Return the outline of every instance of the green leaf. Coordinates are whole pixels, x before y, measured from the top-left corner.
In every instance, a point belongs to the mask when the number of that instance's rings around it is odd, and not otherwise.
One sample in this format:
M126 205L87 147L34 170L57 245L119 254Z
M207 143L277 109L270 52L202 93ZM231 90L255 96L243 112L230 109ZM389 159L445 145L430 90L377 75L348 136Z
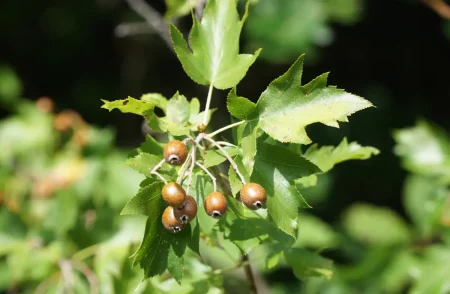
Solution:
M122 100L118 100L112 101L102 100L103 104L101 107L110 111L117 109L124 113L131 113L140 115L144 115L145 112L154 109L155 104L151 102L140 100L130 97Z
M207 215L204 208L204 202L207 196L214 191L212 182L209 177L205 175L203 171L194 174L192 178L192 182L191 186L190 195L196 200L198 209L197 214L197 220L200 227L203 233L207 234L211 233L214 226L217 222L217 220Z
M166 5L167 9L165 13L165 19L169 19L179 17L186 15L202 1L200 0L165 0Z
M233 196L237 195L242 187L243 187L243 183L234 170L232 165L230 164L228 173L229 177L228 177L232 194L233 194ZM237 155L234 159L235 162L238 167L239 170L247 182L250 178L243 164L241 155Z
M254 171L251 177L252 182L258 183L265 188L267 196L267 206L268 212L271 218L279 228L290 235L294 236L297 228L297 223L298 209L301 207L309 207L294 185L293 181L297 178L320 172L319 168L304 158L284 147L271 145L266 143L260 142L258 145L258 152L255 158L255 162Z
M206 151L203 157L204 161L203 165L207 168L211 167L216 166L227 160L225 156L219 151L221 150L212 149ZM231 157L232 157L239 153L239 149L235 147L225 146L224 148Z
M319 148L317 144L312 144L304 154L305 159L306 158L315 164L324 172L326 172L333 168L333 166L339 163L350 160L362 160L369 159L373 155L379 154L379 150L373 147L365 147L360 145L356 142L351 142L350 145L345 137L337 147L331 146L323 146Z
M394 152L401 157L403 167L412 172L424 175L437 176L443 182L450 182L450 139L445 131L425 121L421 120L414 127L401 129L394 131L393 136L396 142Z
M23 86L21 81L15 72L9 66L0 65L0 102L11 102L21 95L23 90Z
M170 32L175 51L185 71L189 77L197 83L204 85L211 85L218 89L225 89L233 87L244 77L248 69L258 56L259 50L254 55L248 54L239 54L239 39L243 23L247 15L248 4L247 4L245 13L241 21L238 13L235 0L211 0L207 2L201 22L194 15L193 20L194 23L190 35L189 44L192 52L188 47L186 42L181 32L174 26L170 24Z
M422 264L419 269L415 268L419 275L418 276L413 286L408 292L412 294L431 293L447 293L449 288L450 280L449 272L450 270L450 264L447 262L442 262L450 259L450 255L447 247L441 246L437 246L428 248L423 255L423 259Z
M448 195L448 189L445 187L438 184L435 180L419 175L414 175L414 174L407 177L404 184L403 197L403 202L406 212L411 219L421 236L426 238L432 237L440 223L442 208Z
M315 253L299 248L291 248L284 251L287 263L292 267L295 276L299 279L304 279L310 277L323 277L330 280L333 274L332 267L332 261L322 257Z
M130 167L142 174L150 178L150 172L162 159L152 154L146 153L140 153L136 156L128 159L125 163L125 165ZM168 180L175 176L175 169L171 166L167 164L163 164L161 168L157 171L161 174L166 175Z
M235 87L229 93L227 97L227 108L231 115L239 119L244 120L248 120L253 118L256 112L256 104L244 97L237 96Z
M147 135L144 142L141 144L138 150L139 151L144 153L148 153L162 158L163 154L164 144L159 143L153 136Z
M53 230L56 234L61 235L65 234L69 230L74 227L78 217L78 208L79 210L78 198L74 195L73 195L71 190L60 190L51 201L49 208L48 214L45 219L44 223L44 227L48 229Z
M259 214L254 211L250 210L235 199L231 197L227 197L228 207L228 213L220 220L220 224L225 233L225 238L228 239L241 249L244 254L248 254L251 250L263 242L268 242L285 246L289 246L293 244L294 238L282 231Z
M159 108L165 112L166 112L167 105L168 101L164 96L159 93L149 93L142 95L141 98L142 101L150 103Z
M174 136L186 136L190 134L190 125L189 123L191 106L186 97L182 95L177 92L172 98L168 100L167 105L165 111L166 117L159 117L152 113L146 113L145 117L149 123L149 127L153 130L159 132L168 132Z
M309 144L311 141L306 133L305 127L313 123L321 122L326 125L339 128L338 121L347 122L347 117L358 111L373 106L370 102L362 98L332 86L326 87L327 78L328 74L324 74L316 78L306 85L301 86L301 80L303 69L303 54L285 74L274 80L262 94L257 103L257 107L259 115L259 121L258 126L273 138L282 142L289 142L303 144Z
M381 208L366 204L354 204L345 212L343 220L343 226L349 235L362 243L366 243L378 245L387 245L407 243L411 238L411 234L407 225L403 219L398 216L395 212L386 208Z
M143 240L139 248L133 256L134 260L134 265L139 264L144 271L144 277L146 278L162 274L167 268L176 280L180 283L183 275L184 255L187 247L194 248L198 248L199 238L199 233L197 224L195 220L190 223L180 233L172 233L166 230L162 224L161 217L166 205L161 197L157 197L148 210L149 217L146 226Z
M121 215L133 214L136 215L144 215L149 216L151 208L158 199L156 198L161 198L161 192L164 185L163 183L158 181L151 184L142 188L138 191L137 195L130 199L122 210Z
M253 172L255 158L257 151L257 143L256 141L258 137L258 129L256 121L250 121L243 124L238 127L237 132L238 141L239 145L242 149L242 155L243 153L242 160L243 164L247 171L250 176Z
M332 227L323 221L318 218L314 216L302 213L298 218L299 225L298 230L296 244L299 247L311 247L319 249L329 248L334 247L338 244L338 240L337 236Z

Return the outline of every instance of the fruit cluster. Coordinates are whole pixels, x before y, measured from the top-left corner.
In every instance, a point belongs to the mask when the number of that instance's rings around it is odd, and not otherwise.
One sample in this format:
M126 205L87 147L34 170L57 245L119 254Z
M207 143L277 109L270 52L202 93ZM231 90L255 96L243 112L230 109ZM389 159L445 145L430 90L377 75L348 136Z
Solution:
M185 191L181 185L184 176L179 177L178 182L171 182L167 183L165 179L156 172L164 162L174 165L183 165L188 158L188 150L185 143L177 140L173 140L166 145L164 149L164 159L150 172L161 178L165 183L161 193L164 200L168 205L162 215L162 222L165 228L170 231L175 233L183 230L184 226L194 219L197 213L197 204L195 199ZM203 169L211 178L214 183L214 191L207 196L204 203L205 212L210 216L217 219L226 213L228 206L227 201L223 193L216 190L215 179L208 170L199 163L195 161L195 144L190 157L191 167L190 173L192 173L193 166L196 165ZM243 204L250 209L254 210L259 209L264 207L266 200L266 194L264 188L260 185L256 183L245 183L241 176L244 185L240 192L240 198ZM237 169L237 167L228 155L224 154ZM216 145L223 152L227 152L218 145ZM188 182L188 189L192 183ZM207 139L218 144L210 138Z

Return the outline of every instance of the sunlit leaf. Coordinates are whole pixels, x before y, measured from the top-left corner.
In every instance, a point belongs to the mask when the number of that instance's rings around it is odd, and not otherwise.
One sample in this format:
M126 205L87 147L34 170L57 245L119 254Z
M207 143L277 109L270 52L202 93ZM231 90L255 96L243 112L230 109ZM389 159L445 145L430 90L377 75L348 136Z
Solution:
M444 131L433 125L422 120L417 122L416 126L402 129L394 131L393 136L396 142L394 152L401 157L404 168L412 172L424 175L438 176L444 182L450 182L450 138Z
M257 108L259 115L259 119L258 126L273 138L282 142L289 142L303 144L309 144L311 141L306 133L305 127L313 123L319 122L332 127L339 127L338 121L347 122L347 117L358 111L373 106L370 102L362 98L331 86L326 86L328 74L324 74L317 77L307 84L302 86L301 81L303 69L303 54L291 67L285 74L274 80L262 94L257 103Z
M194 15L193 20L194 24L190 33L189 48L182 34L175 26L171 25L170 30L171 36L175 51L185 71L190 78L196 82L203 85L212 85L216 88L221 89L225 89L233 87L244 77L248 69L255 60L259 53L258 50L254 55L248 54L239 54L239 39L243 23L247 15L247 9L242 19L240 19L236 6L236 0L211 0L207 2L201 22Z
M154 109L155 105L154 103L142 100L140 100L130 97L122 100L118 100L112 101L102 100L103 104L102 107L110 111L117 109L124 113L131 113L135 114L142 115L147 111Z
M338 146L324 146L320 147L316 144L311 145L308 149L303 156L315 164L324 172L326 172L333 168L333 166L344 161L353 160L364 160L369 158L373 155L379 154L379 150L373 147L368 147L362 146L356 142L349 143L345 137Z

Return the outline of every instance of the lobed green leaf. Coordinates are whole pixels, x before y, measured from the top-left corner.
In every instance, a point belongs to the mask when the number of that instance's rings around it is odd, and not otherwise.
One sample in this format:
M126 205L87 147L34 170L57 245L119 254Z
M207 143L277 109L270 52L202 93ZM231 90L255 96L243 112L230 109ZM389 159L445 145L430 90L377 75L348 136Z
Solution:
M258 152L255 158L254 172L251 177L251 181L258 183L265 188L267 196L267 208L270 217L279 228L288 234L294 236L297 228L297 223L298 209L302 207L309 207L309 206L295 187L294 182L295 179L320 172L320 169L306 159L284 147L272 145L263 142L259 142L258 147Z
M225 89L233 87L244 77L248 69L258 56L259 50L252 54L239 54L239 39L243 24L247 15L248 4L247 3L245 15L240 19L236 6L237 6L236 0L209 0L206 5L201 22L193 14L193 26L190 33L189 44L189 48L182 34L174 25L170 25L170 32L175 51L185 71L190 78L197 83L204 85L211 85L219 89Z
M369 159L373 155L379 154L379 150L373 147L368 147L362 146L356 142L349 143L345 137L337 147L331 146L323 146L319 148L317 144L311 145L304 154L304 157L311 161L320 168L322 172L326 172L332 169L334 165L345 161L352 160L362 160Z
M289 142L303 144L309 144L311 141L306 133L305 127L313 123L319 122L332 127L339 127L338 121L347 122L347 117L358 111L373 106L370 102L362 98L331 86L326 87L327 79L328 74L324 74L316 78L306 85L301 86L301 81L303 69L303 62L304 56L302 55L291 67L287 72L280 77L274 80L262 94L259 99L256 106L259 114L259 119L258 126L273 138L282 142Z

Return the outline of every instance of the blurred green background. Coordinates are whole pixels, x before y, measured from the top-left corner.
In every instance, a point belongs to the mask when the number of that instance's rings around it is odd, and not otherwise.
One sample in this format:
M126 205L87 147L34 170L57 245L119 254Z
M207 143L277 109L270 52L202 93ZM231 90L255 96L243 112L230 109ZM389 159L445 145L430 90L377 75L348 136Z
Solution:
M67 193L83 195L76 203L54 202L45 204L58 209L79 205L79 212L102 211L95 219L108 219L119 213L121 205L138 189L139 178L132 175L125 177L120 163L131 149L138 147L144 139L140 117L102 110L100 98L109 100L120 99L128 95L138 98L142 93L159 92L170 98L177 90L189 97L197 97L204 103L207 89L193 83L185 74L178 60L159 35L146 28L142 18L120 0L68 1L40 1L6 0L0 4L0 107L1 197L13 191L19 207L37 207L25 201L33 189L34 176L57 170L58 165L69 164L72 173L77 170L77 162L82 161L85 167L73 181L83 180L87 169L98 183L83 182L70 187ZM322 145L338 144L345 135L349 140L380 148L381 154L367 161L357 161L340 165L313 191L304 191L313 208L310 212L340 230L343 213L353 204L362 202L390 208L407 224L413 221L403 203L402 196L407 172L394 152L393 130L413 126L418 118L424 118L441 126L445 143L450 125L448 102L450 95L450 23L421 2L410 0L260 0L253 2L241 41L241 51L250 52L256 48L263 48L262 54L238 87L239 94L256 101L269 82L283 73L300 54L307 53L304 80L309 80L324 72L331 71L329 83L370 100L377 107L354 115L338 130L319 125L310 126L308 130L312 140ZM73 247L83 248L111 237L119 228L120 224L109 223L110 228L100 230L105 236L89 233L95 239L85 240L86 233L77 236L78 212L73 212L73 220L54 231L51 224L36 227L33 234L44 235L44 240L54 240L59 233L71 239ZM15 231L14 235L33 235L24 220L14 214L14 207L5 210L6 202L2 199L0 240L9 240L6 232ZM263 274L276 293L289 293L288 283L301 287L290 270L280 269ZM56 127L54 115L44 109L35 109L33 102L44 95L54 100L54 114L70 108L71 131ZM213 126L222 126L229 120L224 99L226 92L215 91L212 106L220 108L212 122ZM21 293L21 279L13 283L11 275L0 276L0 289L10 289L8 293ZM190 16L178 17L175 10L173 19L186 34L191 24ZM345 264L350 261L344 251L332 250L325 255ZM166 3L161 0L148 1L162 16L167 11ZM315 290L314 285L304 293L351 293L347 288L336 288L330 292ZM384 293L378 289L368 291L368 281L358 289L367 293ZM18 177L19 171L31 169L31 176ZM48 276L45 272L33 278L35 282ZM139 29L130 33L123 30L131 26ZM1 265L0 272L8 272L7 265ZM36 219L45 221L41 211ZM24 268L23 275L29 275L29 269ZM446 181L435 185L447 187ZM368 209L364 214L371 214L371 205ZM64 164L59 158L71 161ZM21 229L10 229L17 224ZM172 5L178 1L166 1ZM0 263L8 258L0 257Z

